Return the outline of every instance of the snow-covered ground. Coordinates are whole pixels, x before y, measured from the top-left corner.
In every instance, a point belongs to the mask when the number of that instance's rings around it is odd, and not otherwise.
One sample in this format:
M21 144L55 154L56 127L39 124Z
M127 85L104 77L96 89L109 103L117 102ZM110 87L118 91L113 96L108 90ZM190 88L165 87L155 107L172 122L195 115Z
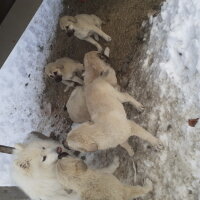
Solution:
M0 70L0 91L1 89L0 100L1 104L0 109L0 144L11 146L18 142L22 142L29 132L35 130L39 130L45 132L50 132L50 128L48 125L48 117L46 116L41 108L41 96L44 88L43 77L43 69L50 54L50 46L55 35L59 15L62 11L62 0L44 0L13 50ZM9 165L11 156L3 154L0 154L0 172L1 176L0 181L0 185L12 185L9 173Z
M139 176L150 177L154 183L154 192L153 199L158 200L200 200L200 125L199 121L195 127L190 127L187 121L191 118L196 118L200 117L200 40L200 0L167 0L162 7L161 15L153 19L153 26L151 32L147 53L147 57L140 71L141 76L139 81L146 81L146 88L138 88L138 92L142 92L142 103L146 106L146 110L141 116L139 121L143 121L143 125L147 127L149 131L156 134L162 140L165 145L165 150L157 153L150 151L143 143L143 147L148 152L143 155L136 153L136 157ZM134 89L135 81L133 78L131 85Z

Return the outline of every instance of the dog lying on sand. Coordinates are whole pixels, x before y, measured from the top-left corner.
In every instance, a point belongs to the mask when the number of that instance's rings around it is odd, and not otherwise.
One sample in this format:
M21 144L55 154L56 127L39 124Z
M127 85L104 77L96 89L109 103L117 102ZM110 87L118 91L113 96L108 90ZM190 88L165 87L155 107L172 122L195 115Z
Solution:
M79 63L79 62L67 57L57 59L55 62L49 63L49 64L45 66L45 72L49 77L53 79L57 82L61 82L65 84L66 85L65 92L71 87L75 85L75 84L82 85L83 85L83 81L81 78L83 71L84 71L83 64Z
M126 102L130 102L138 111L142 111L144 108L144 106L138 102L132 97L127 93L122 93L112 86L107 80L109 76L109 70L103 72L101 66L104 61L100 58L101 54L95 51L86 54L84 58L85 75L84 80L85 94L86 102L91 119L91 122L86 122L77 128L69 132L68 136L66 141L69 147L76 150L84 152L91 152L99 150L103 150L116 147L117 145L121 145L126 144L129 137L133 135L140 137L142 139L146 140L158 148L163 148L163 146L159 139L155 137L138 125L133 121L127 119L125 111L122 103Z
M108 42L111 41L111 37L105 33L101 30L102 20L98 17L94 15L82 14L78 14L80 15L72 16L65 16L60 18L60 25L61 29L67 32L67 34L69 37L73 35L80 39L80 40L84 40L90 43L95 46L96 46L97 50L101 52L102 51L102 47L101 46L97 41L99 40L99 36L101 37ZM94 36L94 39L91 37Z
M148 180L146 185L142 187L138 185L137 186L133 186L122 184L116 177L111 174L100 172L97 170L93 170L89 168L82 160L74 158L68 156L58 161L56 168L58 179L62 185L63 185L67 188L71 188L74 192L75 190L80 195L82 200L130 200L141 196L146 194L152 190L152 184L150 180Z

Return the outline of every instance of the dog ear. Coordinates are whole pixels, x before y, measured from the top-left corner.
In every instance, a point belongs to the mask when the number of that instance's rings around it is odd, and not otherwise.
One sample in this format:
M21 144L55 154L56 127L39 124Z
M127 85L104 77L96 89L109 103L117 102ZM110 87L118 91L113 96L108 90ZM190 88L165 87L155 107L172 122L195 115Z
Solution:
M86 164L81 160L77 162L76 161L75 167L77 172L85 172L88 168Z
M68 16L68 21L70 21L74 23L77 23L77 19L76 18L72 16Z

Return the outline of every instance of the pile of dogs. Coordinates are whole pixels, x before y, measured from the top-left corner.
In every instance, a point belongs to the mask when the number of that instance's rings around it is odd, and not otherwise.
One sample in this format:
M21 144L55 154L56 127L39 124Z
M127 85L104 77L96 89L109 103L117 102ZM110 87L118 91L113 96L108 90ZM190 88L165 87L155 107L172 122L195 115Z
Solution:
M109 51L108 47L103 53L101 45L98 42L99 36L107 41L111 41L111 37L106 34L101 30L102 20L94 15L81 14L74 17L70 16L65 16L60 19L60 26L69 36L73 35L82 40L87 41L96 46L98 51L92 51L85 54L83 64L66 57L59 59L45 67L46 74L57 82L63 82L66 86L65 92L71 87L75 87L66 105L70 118L75 122L81 123L80 126L70 131L67 136L65 144L71 150L87 153L116 147L120 145L127 150L131 157L134 153L128 142L129 137L134 135L149 142L157 148L163 148L162 143L155 137L131 120L128 120L122 103L127 102L131 103L138 111L143 111L144 106L127 93L120 91L115 72L112 67L108 64ZM65 200L69 199L76 200L129 200L136 198L145 194L152 190L152 184L150 180L143 186L132 186L121 183L113 174L101 169L92 169L81 159L68 152L62 145L54 141L35 138L22 144L16 144L14 152L14 159L12 169L13 178L18 186L32 199L49 200Z

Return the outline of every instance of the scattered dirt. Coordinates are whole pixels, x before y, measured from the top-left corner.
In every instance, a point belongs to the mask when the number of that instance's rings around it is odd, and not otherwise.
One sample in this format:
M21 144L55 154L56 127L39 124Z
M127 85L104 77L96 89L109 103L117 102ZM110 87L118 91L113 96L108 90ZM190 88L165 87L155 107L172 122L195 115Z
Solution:
M140 79L140 61L143 57L143 48L148 40L149 29L148 22L148 15L155 15L159 13L162 0L88 0L84 1L78 0L64 0L64 5L65 7L63 15L74 15L84 13L97 15L106 22L102 29L113 38L110 44L102 40L99 40L103 47L109 46L111 50L110 60L112 67L116 70L119 83L123 90L131 91L133 90L129 83L134 77L136 82ZM71 123L67 113L64 109L64 106L68 98L70 93L64 93L64 87L61 82L59 84L45 77L46 87L44 92L43 103L51 103L51 118L54 119L52 125L55 129L55 133L64 135L69 131ZM95 50L95 47L84 41L78 39L74 37L70 38L57 27L57 35L52 45L52 53L48 61L49 62L64 56L68 56L81 62L82 62L85 53L91 50ZM115 174L121 181L131 184L133 184L134 171L133 168L133 158L130 158L124 150L120 147L113 150L95 153L95 160L102 165L101 167L108 165L113 159L114 155L118 155L120 158L120 166ZM125 105L129 117L133 118L134 115L139 115L131 106ZM135 151L137 151L137 139L130 141ZM135 83L135 86L142 88L146 87L146 83L140 80L139 85ZM140 95L135 97L139 100L141 99ZM137 183L142 184L141 180Z

